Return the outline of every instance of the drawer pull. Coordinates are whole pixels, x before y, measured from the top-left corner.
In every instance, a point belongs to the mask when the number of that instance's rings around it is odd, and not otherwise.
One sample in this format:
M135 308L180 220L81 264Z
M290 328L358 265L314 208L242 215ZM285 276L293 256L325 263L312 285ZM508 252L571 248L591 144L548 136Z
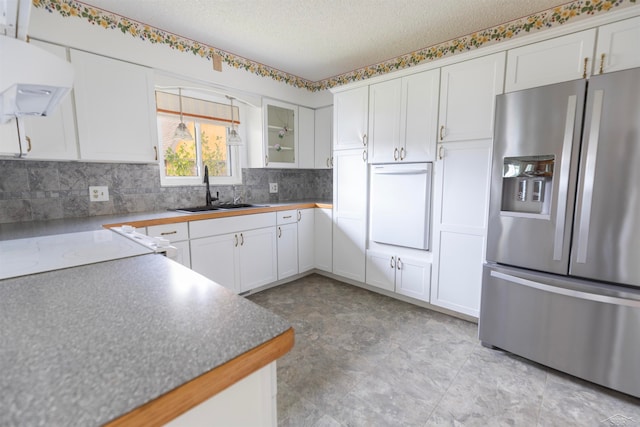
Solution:
M293 217L290 215L286 216L283 216L283 219L288 219Z
M173 230L175 231L163 232L160 233L162 236L169 235L177 234L177 231Z

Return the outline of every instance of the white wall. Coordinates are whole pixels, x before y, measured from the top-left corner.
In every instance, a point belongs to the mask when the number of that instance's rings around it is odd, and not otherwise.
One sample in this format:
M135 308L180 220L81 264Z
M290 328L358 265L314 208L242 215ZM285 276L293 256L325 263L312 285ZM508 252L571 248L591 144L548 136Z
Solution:
M63 17L56 12L51 13L41 8L32 7L28 33L30 37L131 62L194 79L223 88L228 88L239 97L245 92L247 97L263 96L314 108L332 104L332 95L329 91L313 92L276 81L268 77L262 77L243 70L235 69L223 63L222 72L214 71L211 61L196 56L190 53L180 52L172 49L167 45L153 43L135 38L128 34L123 34L120 30L105 29L99 26L90 24L86 19L74 17Z

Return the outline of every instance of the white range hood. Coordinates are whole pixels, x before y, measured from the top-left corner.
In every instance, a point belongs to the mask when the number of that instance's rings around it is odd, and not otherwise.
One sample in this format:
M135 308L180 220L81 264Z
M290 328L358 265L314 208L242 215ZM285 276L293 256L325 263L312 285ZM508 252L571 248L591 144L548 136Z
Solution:
M28 116L47 116L55 109L63 98L72 89L74 72L71 64L46 51L21 40L7 36L0 36L0 90L0 123L4 123L13 118L18 118Z

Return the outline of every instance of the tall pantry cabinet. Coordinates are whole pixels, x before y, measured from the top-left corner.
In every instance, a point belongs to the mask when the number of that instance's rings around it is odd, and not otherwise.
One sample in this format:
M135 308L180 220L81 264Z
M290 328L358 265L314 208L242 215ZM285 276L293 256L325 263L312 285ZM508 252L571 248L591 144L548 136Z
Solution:
M368 88L367 86L336 93L334 97L334 124L333 219L333 273L346 278L361 282L365 282L365 261L367 218L367 156Z
M503 52L443 67L441 71L440 106L437 156L434 166L433 259L432 281L430 303L475 317L479 315L482 268L485 257L485 249L492 149L493 127L495 96L503 92L505 53Z

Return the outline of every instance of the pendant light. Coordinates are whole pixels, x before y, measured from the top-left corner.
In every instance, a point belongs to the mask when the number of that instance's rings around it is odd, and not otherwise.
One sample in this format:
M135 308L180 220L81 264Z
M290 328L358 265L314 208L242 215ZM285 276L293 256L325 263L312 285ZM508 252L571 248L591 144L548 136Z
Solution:
M179 93L180 115L180 122L175 131L174 135L174 139L185 140L193 140L193 136L190 133L183 121L183 110L182 103L181 88L178 88Z
M230 100L231 114L231 125L232 123L231 129L228 130L226 142L228 146L238 146L242 145L242 140L235 128L234 112L233 101L235 98L228 96L225 97Z

